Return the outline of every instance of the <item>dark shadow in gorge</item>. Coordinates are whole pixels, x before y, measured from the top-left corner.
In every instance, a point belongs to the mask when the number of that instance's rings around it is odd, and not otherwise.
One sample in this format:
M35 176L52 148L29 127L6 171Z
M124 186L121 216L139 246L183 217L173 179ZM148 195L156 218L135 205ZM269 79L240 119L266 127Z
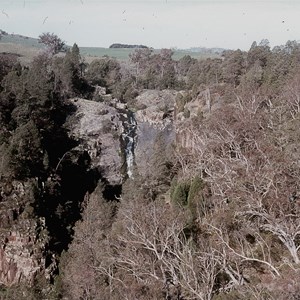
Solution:
M58 254L67 249L73 235L73 228L76 222L81 218L82 204L86 193L92 193L97 185L100 175L97 170L89 168L90 158L87 152L79 153L74 153L67 155L61 163L58 171L50 176L45 183L44 191L40 201L36 207L37 214L45 219L45 224L49 233L50 239L46 249L50 254L54 253Z

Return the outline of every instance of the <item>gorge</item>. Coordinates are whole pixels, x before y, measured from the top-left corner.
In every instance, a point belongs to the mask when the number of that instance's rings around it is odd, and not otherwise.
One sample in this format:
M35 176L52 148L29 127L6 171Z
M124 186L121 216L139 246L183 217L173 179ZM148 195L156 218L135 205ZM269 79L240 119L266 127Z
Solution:
M299 257L299 132L299 62L300 46L296 42L272 49L265 43L252 45L249 51L225 51L221 57L197 60L187 56L177 61L173 60L171 50L164 49L157 53L149 49L136 49L128 62L121 62L105 56L85 65L76 44L62 56L43 51L27 66L21 65L16 57L0 56L0 133L0 299L13 299L115 300L124 299L212 300L237 299L297 299L300 290Z

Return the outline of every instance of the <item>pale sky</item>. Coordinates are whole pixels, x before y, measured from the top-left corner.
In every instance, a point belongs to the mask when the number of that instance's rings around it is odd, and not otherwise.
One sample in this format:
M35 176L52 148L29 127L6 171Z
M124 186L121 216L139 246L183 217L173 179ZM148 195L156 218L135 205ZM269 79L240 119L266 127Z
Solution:
M269 39L271 46L286 44L287 40L300 40L300 1L274 1L268 0L260 1L238 0L193 0L138 0L132 1L124 0L6 0L0 0L0 28L10 33L16 33L37 38L42 32L54 32L71 46L75 42L82 47L86 46L107 47L113 43L143 44L155 48L167 48L176 47L180 48L199 47L220 47L224 48L248 50L254 40L258 42L264 38Z

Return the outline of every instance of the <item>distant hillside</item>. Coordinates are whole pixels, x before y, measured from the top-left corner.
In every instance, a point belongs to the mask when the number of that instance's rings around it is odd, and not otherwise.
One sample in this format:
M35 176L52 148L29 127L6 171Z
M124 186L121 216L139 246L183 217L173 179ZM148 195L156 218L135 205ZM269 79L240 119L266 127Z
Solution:
M16 55L19 57L21 62L26 64L33 60L33 59L45 46L39 42L38 38L34 38L17 34L7 34L6 32L2 31L0 42L0 53L11 53ZM146 48L148 46L140 45L114 44L109 47L111 48L95 47L80 47L81 55L85 57L86 61L89 63L93 60L105 56L114 57L114 58L125 61L129 59L129 55L133 52L135 48ZM206 48L192 48L184 50L174 49L173 59L178 60L186 55L190 55L192 58L201 59L212 58L219 57L220 53L225 49L217 48L210 49ZM159 53L159 49L153 51Z
M111 45L110 44L109 48L150 48L144 45L133 45L125 44L115 43Z
M86 58L87 62L89 62L94 59L97 58L105 56L113 57L120 60L124 60L125 61L129 59L129 55L134 51L134 48L112 48L92 47L80 47L80 51L82 55ZM175 49L172 58L176 60L178 60L183 57L187 55L191 56L193 58L197 59L216 58L221 56L217 53L209 52L196 52L187 50L183 50ZM158 52L161 50L159 49L154 49L154 52Z
M20 35L16 34L3 34L1 38L0 43L9 43L18 44L29 47L33 47L41 49L43 48L43 45L39 43L37 38L34 38Z
M8 34L1 30L0 49L0 53L10 53L18 56L21 63L27 64L31 62L35 56L37 56L43 48L43 45L38 42L38 39L20 35L16 34Z

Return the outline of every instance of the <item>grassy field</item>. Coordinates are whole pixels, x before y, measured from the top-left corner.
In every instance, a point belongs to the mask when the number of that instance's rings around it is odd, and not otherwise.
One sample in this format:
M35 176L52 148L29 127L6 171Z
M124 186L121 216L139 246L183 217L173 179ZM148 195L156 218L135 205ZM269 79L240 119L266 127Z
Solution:
M87 60L90 60L90 58L98 58L104 56L114 57L114 58L122 60L128 60L129 58L129 54L133 52L135 50L133 49L127 49L123 48L119 49L115 48L115 49L106 48L94 47L80 47L81 54L87 58ZM219 57L219 55L211 53L196 52L192 52L187 50L174 50L174 52L173 59L178 60L186 55L190 55L192 58L201 59L212 58ZM161 50L154 50L155 52L159 52Z
M16 54L21 57L20 58L21 63L26 64L30 63L33 59L36 56L42 51L43 47L38 41L39 40L35 39L18 35L3 35L0 41L0 53L12 53Z
M7 53L14 53L20 55L20 61L25 64L29 63L37 55L41 52L43 48L42 44L38 43L38 39L17 35L10 34L2 36L0 43L0 53L6 52ZM113 57L119 60L127 61L129 58L129 54L135 50L133 49L113 49L97 47L80 47L81 55L85 57L86 62L90 63L93 60L105 56ZM194 58L198 59L202 59L219 57L218 54L203 52L193 52L186 50L174 50L173 59L178 60L184 56L189 55ZM159 52L159 50L154 50L155 52Z

